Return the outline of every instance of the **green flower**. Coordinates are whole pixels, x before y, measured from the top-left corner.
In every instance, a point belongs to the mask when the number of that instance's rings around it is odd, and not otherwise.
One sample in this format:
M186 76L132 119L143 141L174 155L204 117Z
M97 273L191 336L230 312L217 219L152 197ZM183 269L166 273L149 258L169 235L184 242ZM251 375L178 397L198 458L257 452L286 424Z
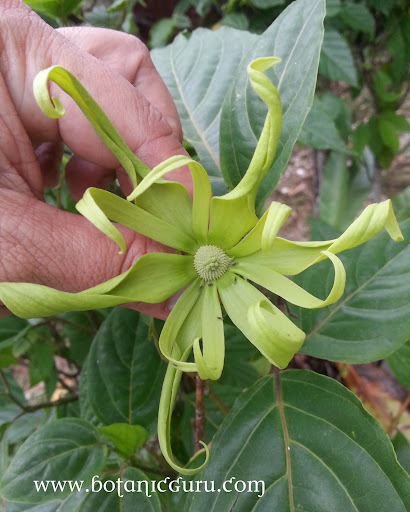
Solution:
M0 299L13 313L24 318L53 315L67 311L107 307L134 301L157 303L165 300L180 290L184 290L164 325L159 342L160 350L169 362L160 402L158 428L159 441L165 458L174 469L186 474L194 474L203 467L209 456L205 445L206 461L199 469L183 469L173 458L170 441L170 420L182 372L197 372L202 379L219 379L224 365L224 336L222 307L233 322L270 362L280 368L285 368L304 342L305 334L260 291L251 282L261 286L295 305L307 308L319 308L334 303L343 295L345 283L345 269L336 254L365 242L385 228L394 240L403 240L389 200L368 206L357 220L338 239L320 242L290 242L276 235L290 213L290 208L274 201L258 220L254 205L259 184L269 169L273 160L281 129L281 110L278 91L262 72L280 61L276 58L264 58L253 61L248 67L249 79L255 91L269 108L265 124L248 170L236 188L222 197L212 197L208 175L200 164L185 156L172 157L150 171L128 148L100 108L76 79L63 68L55 67L42 71L35 79L34 92L39 105L49 117L58 118L65 113L57 99L50 100L47 85L48 80L53 80L75 100L108 148L114 153L130 177L135 188L126 201L101 189L89 188L77 205L77 209L124 251L125 243L120 233L111 221L117 222L174 249L175 254L155 253L144 255L126 272L102 284L78 293L66 293L40 285L25 283L0 283ZM330 294L323 300L313 296L286 277L295 275L326 258L330 259L334 267L334 282ZM193 180L193 196L192 200L182 185L162 179L165 174L184 165L189 167Z

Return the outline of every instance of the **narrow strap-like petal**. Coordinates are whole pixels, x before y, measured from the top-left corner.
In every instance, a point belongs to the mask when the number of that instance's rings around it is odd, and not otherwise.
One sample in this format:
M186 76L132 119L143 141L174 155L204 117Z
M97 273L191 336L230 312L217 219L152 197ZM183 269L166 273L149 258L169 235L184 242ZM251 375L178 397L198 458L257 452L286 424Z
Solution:
M402 241L403 237L394 214L390 199L380 203L372 204L366 207L362 213L349 227L343 234L330 245L328 251L335 254L344 250L349 249L366 242L378 234L385 228L392 239L396 241Z
M79 311L109 307L130 302L137 302L158 303L165 300L192 281L196 275L192 261L192 256L187 256L163 253L151 253L141 257L128 271L99 285L77 293L64 292L41 285L26 283L0 283L0 300L16 315L22 318L44 317L71 311Z
M186 156L174 156L163 162L153 169L141 182L127 198L130 202L140 196L166 174L176 169L187 165L191 172L194 187L193 192L192 221L193 231L197 240L204 245L207 241L207 237L209 218L209 208L211 197L211 188L208 176L203 167L197 162Z
M150 170L143 162L139 160L125 143L103 111L78 80L70 73L62 67L56 66L39 72L34 81L33 88L35 97L40 107L47 116L55 119L64 116L65 110L61 103L55 98L50 99L47 82L51 79L63 90L72 97L87 118L99 137L117 158L129 176L134 187L136 186L140 179L149 174ZM140 201L140 206L149 212L178 227L189 235L193 235L190 222L192 213L191 202L186 189L181 184L174 182L168 182L160 179L145 195ZM206 215L206 224L208 223L209 205ZM205 190L206 186L201 183L200 188ZM168 161L165 161L160 166L166 166Z
M316 263L327 258L325 251L336 254L344 250L352 248L365 242L379 233L385 228L394 241L402 241L403 237L393 211L390 199L380 203L369 205L362 213L338 239L326 241L313 242L293 242L276 237L271 250L266 253L259 251L249 256L245 256L238 260L268 267L284 275L296 275Z
M260 292L252 285L229 271L218 282L218 290L223 304L227 313L233 322L270 362L280 368L285 368L304 342L305 333L296 326Z
M226 251L229 256L236 257L247 256L261 249L265 252L269 251L272 247L279 230L285 222L292 210L289 206L273 201L260 219L250 232L231 249Z
M186 352L189 349L190 350L195 339L201 337L201 305L198 303L201 296L202 288L200 278L196 278L191 284L182 294L179 298L167 319L161 333L159 341L159 347L163 355L176 367L183 371L197 371L195 363L186 362L179 359L179 355ZM176 358L175 356L176 351L179 354Z
M201 443L204 447L205 451L205 461L199 467L195 468L187 469L177 463L173 455L171 444L171 419L177 393L182 374L182 372L176 368L170 363L168 366L163 385L160 400L158 416L158 438L162 454L170 466L176 471L184 475L190 476L194 475L203 469L207 463L209 458L209 450L205 443L201 441ZM181 364L188 356L189 350L180 357ZM174 358L179 357L178 351L173 353Z
M220 378L223 369L225 348L224 345L224 332L221 308L216 284L204 285L202 304L202 352L200 347L199 338L196 339L193 345L194 355L198 373L201 379L205 380L209 379L216 380Z
M38 73L33 82L33 91L37 102L44 113L51 118L57 119L63 116L65 112L64 108L57 98L50 98L48 88L48 81L50 80L54 82L75 101L89 121L100 138L116 157L129 176L135 187L139 177L142 177L149 173L149 168L135 156L125 143L101 108L77 79L70 72L59 66L53 66Z
M119 245L121 252L125 252L125 242L120 232L112 224L108 219L116 222L165 245L184 252L192 254L197 249L198 245L195 241L184 232L177 227L147 212L138 206L127 201L109 192L95 188L88 188L83 197L76 205L77 210L99 229L113 240Z
M306 308L313 309L325 307L336 302L343 294L345 285L346 277L344 266L337 256L327 251L323 251L323 254L327 256L332 262L334 266L335 274L334 282L331 291L326 299L322 300L314 296L283 275L267 267L253 264L249 261L245 262L239 262L236 266L232 268L234 272L260 285L293 304Z
M224 249L232 248L257 222L257 218L255 214L255 200L258 187L260 183L272 164L280 134L282 114L278 92L276 88L263 72L281 61L274 57L256 59L248 65L248 74L252 87L268 107L268 111L264 126L254 154L248 169L241 181L232 191L221 197L212 197L209 233L209 243L216 245ZM226 229L226 223L225 219L229 219L229 229Z

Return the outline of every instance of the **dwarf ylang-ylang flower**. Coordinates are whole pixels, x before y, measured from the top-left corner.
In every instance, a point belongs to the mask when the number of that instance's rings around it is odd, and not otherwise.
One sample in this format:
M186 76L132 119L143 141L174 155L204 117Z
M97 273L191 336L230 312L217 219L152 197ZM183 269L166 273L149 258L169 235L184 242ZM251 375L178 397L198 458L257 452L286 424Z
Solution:
M269 108L262 132L248 170L236 187L223 196L213 198L207 173L199 163L186 156L172 157L151 170L136 157L123 141L101 109L77 80L68 71L56 66L40 72L34 83L35 96L44 113L53 118L61 117L65 112L57 98L50 99L47 85L48 79L54 81L76 101L100 137L117 158L131 179L134 189L126 200L106 191L94 188L88 189L76 208L99 229L117 243L121 251L125 250L125 240L111 221L117 222L174 249L176 253L150 253L139 258L128 271L99 285L78 293L69 293L30 283L0 283L0 299L13 313L24 318L52 315L68 311L93 309L138 301L149 303L162 302L180 290L184 290L165 323L159 339L160 350L169 362L159 406L158 435L164 457L173 468L185 474L194 474L204 466L208 457L207 446L205 463L194 469L184 469L174 460L170 440L170 420L182 372L197 372L202 379L219 379L224 365L224 335L222 306L231 320L273 365L284 369L304 342L305 334L258 289L252 283L260 285L293 304L306 308L319 308L334 303L343 295L345 283L345 269L336 254L365 242L385 228L394 240L401 241L402 237L389 200L368 206L346 231L336 240L313 242L291 242L276 235L290 213L288 206L273 201L260 219L255 212L255 199L259 184L271 166L281 130L281 110L278 91L263 72L280 61L276 58L259 58L248 65L248 75L253 88ZM330 259L334 268L334 283L329 295L323 300L313 296L286 277L295 275L326 258ZM165 174L185 165L189 167L193 181L193 199L182 185L161 179Z

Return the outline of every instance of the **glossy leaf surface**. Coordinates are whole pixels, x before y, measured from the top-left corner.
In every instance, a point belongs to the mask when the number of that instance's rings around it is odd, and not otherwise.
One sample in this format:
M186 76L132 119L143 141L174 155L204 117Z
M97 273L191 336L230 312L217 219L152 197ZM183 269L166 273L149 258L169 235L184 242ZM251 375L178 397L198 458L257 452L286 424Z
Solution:
M215 480L216 490L225 481L232 479L228 487L233 492L193 493L188 497L184 510L198 512L229 511L236 501L234 512L264 511L286 512L300 510L320 512L374 512L405 512L410 505L409 493L410 483L404 470L397 462L392 445L380 426L363 408L359 400L350 392L334 380L306 371L295 370L281 373L280 384L271 376L259 381L238 399L223 423L212 444L210 463L197 478L201 480ZM248 479L265 482L265 494L261 497L249 492L234 492L235 481Z

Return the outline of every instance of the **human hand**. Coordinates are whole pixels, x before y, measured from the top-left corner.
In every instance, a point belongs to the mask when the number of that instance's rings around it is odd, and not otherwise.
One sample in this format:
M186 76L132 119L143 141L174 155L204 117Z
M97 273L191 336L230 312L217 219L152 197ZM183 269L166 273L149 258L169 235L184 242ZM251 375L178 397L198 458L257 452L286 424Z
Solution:
M5 0L0 6L0 281L38 283L69 292L80 291L107 280L127 270L137 258L148 252L168 250L161 245L119 225L127 245L126 253L119 256L116 244L102 234L83 217L59 210L45 203L43 199L44 188L54 186L57 181L59 163L64 143L75 153L66 167L66 182L74 198L79 200L86 189L91 186L103 188L117 177L125 193L130 193L130 183L115 158L98 138L86 119L73 101L54 85L50 85L52 95L60 99L68 114L57 121L45 117L35 102L32 90L33 79L40 70L57 64L63 66L76 76L100 105L129 146L142 161L151 167L172 156L185 153L181 145L181 129L179 119L171 97L150 59L148 50L137 38L115 31L93 28L76 28L52 29L19 0ZM167 303L151 305L136 302L132 307L150 315L165 318L169 311ZM170 179L179 181L190 188L191 184L188 171L180 170L170 174ZM0 305L0 316L7 314L6 308Z

